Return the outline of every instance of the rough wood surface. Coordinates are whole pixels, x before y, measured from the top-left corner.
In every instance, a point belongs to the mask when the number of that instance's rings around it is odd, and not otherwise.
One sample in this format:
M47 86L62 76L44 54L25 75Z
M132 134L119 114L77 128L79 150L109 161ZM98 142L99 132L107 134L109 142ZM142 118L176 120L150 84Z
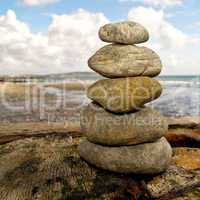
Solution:
M0 146L0 196L2 200L69 200L97 200L128 199L133 199L138 195L145 198L145 194L140 193L139 184L129 177L118 174L114 174L101 170L96 169L90 166L84 161L80 159L76 149L76 143L79 143L79 139L72 140L68 137L47 137L45 138L40 138L19 140L11 143Z
M200 188L197 188L195 189L191 192L186 193L182 196L172 199L173 200L200 200Z
M190 171L186 170L186 169L175 166L171 166L167 171L159 176L155 177L151 181L147 183L147 187L150 194L153 199L169 200L170 199L177 196L181 196L183 194L199 187L200 187L200 170L196 170Z
M173 165L165 174L152 177L145 176L127 175L112 173L95 168L88 164L80 158L77 152L77 146L82 138L74 138L67 136L59 136L51 135L40 138L28 138L11 142L6 144L0 145L0 194L1 200L80 200L150 200L150 196L159 197L159 193L167 199L171 199L176 196L180 196L187 191L191 191L195 187L195 193L200 182L199 176L199 172L195 167L195 171L188 170L180 168L181 162L178 167ZM177 154L176 161L179 156ZM192 193L193 196L197 194ZM154 188L152 191L150 188Z

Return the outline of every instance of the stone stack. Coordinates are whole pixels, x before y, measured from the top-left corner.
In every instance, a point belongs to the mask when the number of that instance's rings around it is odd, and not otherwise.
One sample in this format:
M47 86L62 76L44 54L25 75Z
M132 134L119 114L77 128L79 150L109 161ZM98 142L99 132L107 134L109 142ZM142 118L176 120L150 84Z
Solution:
M162 66L159 56L153 51L145 47L141 47L134 45L147 41L149 37L148 31L142 26L137 23L131 22L122 22L120 23L108 24L100 28L99 35L103 41L112 43L102 48L91 57L88 62L90 68L108 79L99 80L88 88L87 96L94 101L83 108L81 115L81 125L87 139L80 144L78 148L80 156L91 164L103 169L121 173L154 174L162 172L166 170L170 163L172 155L172 150L164 135L168 128L168 125L165 119L160 113L153 109L144 105L158 98L162 92L162 88L158 81L152 78L156 76L161 72Z

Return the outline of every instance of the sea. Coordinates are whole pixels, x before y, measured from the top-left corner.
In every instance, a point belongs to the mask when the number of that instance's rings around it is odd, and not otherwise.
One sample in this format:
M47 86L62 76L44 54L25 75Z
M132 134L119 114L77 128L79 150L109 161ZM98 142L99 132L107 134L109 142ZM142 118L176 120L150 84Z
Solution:
M157 109L163 114L167 116L200 116L200 75L189 76L185 75L180 75L176 76L159 76L155 78L161 83L163 87L163 91L161 97L146 105ZM91 84L98 80L102 79L102 76L92 72L72 72L74 73L58 74L47 75L41 76L30 76L30 83L34 80L41 82L50 83L84 83ZM78 105L78 109L80 110L80 107L90 102L86 95L86 90L71 89L66 91L64 96L66 102L69 107L68 109L70 110L73 104ZM57 94L61 94L61 90L54 88L48 88L48 92ZM19 77L16 81L20 81L24 78Z
M194 76L183 76L179 75L181 76L161 76L157 78L162 84L163 86L163 93L160 98L152 103L154 107L164 114L170 116L200 116L200 75Z
M163 114L167 116L200 116L200 75L192 76L183 75L185 76L178 75L180 76L160 76L155 79L160 81L163 87L163 92L160 98L147 105L147 106L151 106L157 109ZM95 73L85 72L76 72L78 73L73 73L62 75L56 78L56 81L60 81L67 80L73 82L86 82L91 83L103 78ZM85 91L75 91L71 90L68 94L69 99L76 101L82 101L84 98L86 101L88 103L86 99Z

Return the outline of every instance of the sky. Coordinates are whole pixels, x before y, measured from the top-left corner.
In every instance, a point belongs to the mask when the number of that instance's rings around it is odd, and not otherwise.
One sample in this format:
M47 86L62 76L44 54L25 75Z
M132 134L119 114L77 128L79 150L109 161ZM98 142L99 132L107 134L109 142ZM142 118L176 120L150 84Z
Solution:
M146 27L150 34L150 40L140 45L149 47L159 54L163 63L163 68L162 75L195 75L200 74L200 0L72 0L0 0L0 75L7 75L38 74L62 73L78 71L91 71L87 65L87 60L101 47L107 45L98 38L98 31L101 26L107 23L130 20L137 22Z

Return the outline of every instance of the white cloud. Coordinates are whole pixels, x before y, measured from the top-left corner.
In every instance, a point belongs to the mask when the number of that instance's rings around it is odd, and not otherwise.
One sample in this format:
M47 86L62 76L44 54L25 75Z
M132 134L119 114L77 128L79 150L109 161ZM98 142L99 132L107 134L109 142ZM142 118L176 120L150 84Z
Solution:
M61 1L59 0L20 0L26 5L31 6L35 6L49 4L55 3Z
M171 48L179 46L180 47L185 45L187 41L187 35L175 27L166 20L165 14L163 10L156 10L152 8L138 7L137 8L133 8L128 14L128 18L131 20L136 21L144 25L149 30L151 37L152 35L152 40L151 40L154 45L154 42L156 46L160 48Z
M53 15L51 24L50 24L46 35L39 33L32 33L27 24L17 19L17 18L14 12L10 10L4 16L0 16L0 75L7 74L13 75L26 74L35 74L62 73L76 71L84 71L89 70L87 63L88 58L99 48L105 44L98 39L98 28L109 21L102 13L92 13L82 9L80 9L75 12L67 15ZM200 36L188 35L171 24L166 16L164 11L151 8L138 7L130 10L127 17L131 20L136 21L146 26L150 33L150 41L141 45L148 46L157 52L161 57L164 64L164 68L163 72L169 74L200 74L198 63L200 63L199 51L200 47Z
M165 67L164 68L163 73L172 74L193 74L200 73L199 66L196 64L200 62L200 58L197 55L197 50L200 46L199 38L192 35L188 35L171 24L167 19L163 10L158 10L151 8L142 7L138 7L130 10L128 17L131 20L136 21L144 25L149 30L150 34L150 39L149 43L145 44L156 51L161 57Z
M60 60L65 66L81 68L86 65L88 59L91 55L91 53L101 46L101 42L98 39L98 30L100 26L108 22L108 21L102 13L94 14L88 12L80 8L77 12L70 15L54 15L52 24L49 27L48 34L49 42L58 48L62 49L62 53L60 59Z
M31 32L28 26L24 23L18 20L14 12L10 10L6 15L0 17L0 60L0 74L27 74L34 73L32 74L51 73L60 73L83 70L88 70L87 63L87 59L91 56L93 52L99 48L102 44L98 38L98 28L109 21L105 17L102 13L91 13L81 9L69 15L54 15L52 22L49 27L47 35L43 35L39 33L35 34Z
M198 27L200 27L200 21L197 21L193 23L193 26Z
M180 5L185 1L183 0L144 0L147 4L151 4L157 6L162 5L171 6L176 5Z
M121 2L125 2L130 1L144 4L154 6L160 6L164 7L169 6L181 5L183 4L185 0L120 0Z

